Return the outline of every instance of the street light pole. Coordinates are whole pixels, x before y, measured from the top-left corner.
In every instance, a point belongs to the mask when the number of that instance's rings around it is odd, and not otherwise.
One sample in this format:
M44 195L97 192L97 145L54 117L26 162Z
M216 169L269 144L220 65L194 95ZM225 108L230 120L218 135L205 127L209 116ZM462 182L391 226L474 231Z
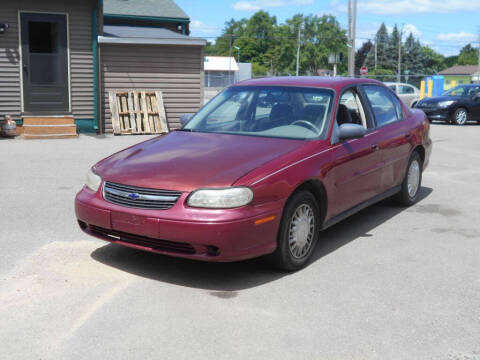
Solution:
M397 73L397 82L401 82L401 56L402 42L403 28L403 24L399 34L398 51L398 56Z
M300 52L300 47L301 31L303 26L303 22L299 24L298 31L297 48L296 68L296 76L299 76L299 70Z
M238 52L238 63L240 63L240 54L241 48L237 46L234 46L234 47Z

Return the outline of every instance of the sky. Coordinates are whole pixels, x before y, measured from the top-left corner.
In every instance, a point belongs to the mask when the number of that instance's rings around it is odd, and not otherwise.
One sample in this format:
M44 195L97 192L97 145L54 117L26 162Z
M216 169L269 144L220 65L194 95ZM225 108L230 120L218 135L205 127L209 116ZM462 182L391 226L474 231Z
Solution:
M360 47L362 43L368 39L372 39L381 23L385 23L390 32L396 23L407 35L411 32L424 44L430 46L438 52L447 56L457 54L464 45L471 43L477 47L480 30L480 0L357 0L357 23L356 48ZM319 15L328 14L335 15L343 28L347 29L347 8L348 0L174 0L189 15L191 20L190 27L192 36L202 37L212 40L220 34L225 22L233 18L237 20L245 17L249 17L257 11L262 9L277 17L277 23L282 23L293 15L298 13Z

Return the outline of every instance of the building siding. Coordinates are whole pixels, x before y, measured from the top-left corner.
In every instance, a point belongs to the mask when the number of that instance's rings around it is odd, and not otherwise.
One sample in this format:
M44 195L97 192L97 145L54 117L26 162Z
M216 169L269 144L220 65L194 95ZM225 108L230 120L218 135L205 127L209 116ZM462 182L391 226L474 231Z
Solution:
M178 128L180 124L179 119L182 114L196 112L203 103L203 46L174 46L152 45L106 45L101 45L101 51L103 102L102 101L104 131L108 133L112 132L111 116L108 101L108 91L119 89L156 90L162 91L163 95L167 118L170 128Z
M68 13L69 29L70 67L71 110L75 118L84 119L93 119L93 79L92 32L92 12L96 1L77 1L69 0L65 1L45 0L40 1L32 0L19 0L15 1L0 1L0 23L8 23L9 27L4 34L0 36L0 115L11 114L17 120L21 118L21 90L18 15L19 11L46 12L57 12Z

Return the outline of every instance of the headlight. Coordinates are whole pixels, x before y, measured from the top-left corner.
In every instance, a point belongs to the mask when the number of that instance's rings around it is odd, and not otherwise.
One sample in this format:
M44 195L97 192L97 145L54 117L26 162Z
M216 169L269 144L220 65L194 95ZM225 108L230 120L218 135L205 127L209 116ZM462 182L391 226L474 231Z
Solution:
M85 184L89 189L95 192L98 190L102 181L101 177L94 173L92 169L91 168L87 174Z
M206 208L233 208L246 205L251 202L253 198L253 194L252 190L246 187L230 187L232 188L212 189L200 189L193 192L189 197L187 202L188 206Z
M441 107L447 107L454 103L456 101L452 100L447 100L449 101L442 101L438 103L438 106Z

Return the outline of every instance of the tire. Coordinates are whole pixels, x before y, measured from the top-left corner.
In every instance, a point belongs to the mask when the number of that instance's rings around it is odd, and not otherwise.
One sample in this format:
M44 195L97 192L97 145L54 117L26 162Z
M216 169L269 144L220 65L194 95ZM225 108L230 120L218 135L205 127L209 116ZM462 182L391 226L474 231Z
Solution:
M422 177L422 168L423 164L419 154L415 150L412 154L409 160L406 173L404 179L402 183L400 192L396 195L396 199L400 205L405 206L410 206L414 204L418 201L419 195L419 191L421 187Z
M461 107L460 107L456 109L452 116L451 121L454 124L459 125L461 126L466 124L468 119L468 112L465 108Z
M277 242L277 248L274 253L268 256L269 262L277 268L287 271L295 271L304 267L308 262L318 240L320 228L320 214L317 202L312 194L308 191L301 191L294 194L288 202L285 207L280 225ZM298 225L294 227L292 222L299 221Z

